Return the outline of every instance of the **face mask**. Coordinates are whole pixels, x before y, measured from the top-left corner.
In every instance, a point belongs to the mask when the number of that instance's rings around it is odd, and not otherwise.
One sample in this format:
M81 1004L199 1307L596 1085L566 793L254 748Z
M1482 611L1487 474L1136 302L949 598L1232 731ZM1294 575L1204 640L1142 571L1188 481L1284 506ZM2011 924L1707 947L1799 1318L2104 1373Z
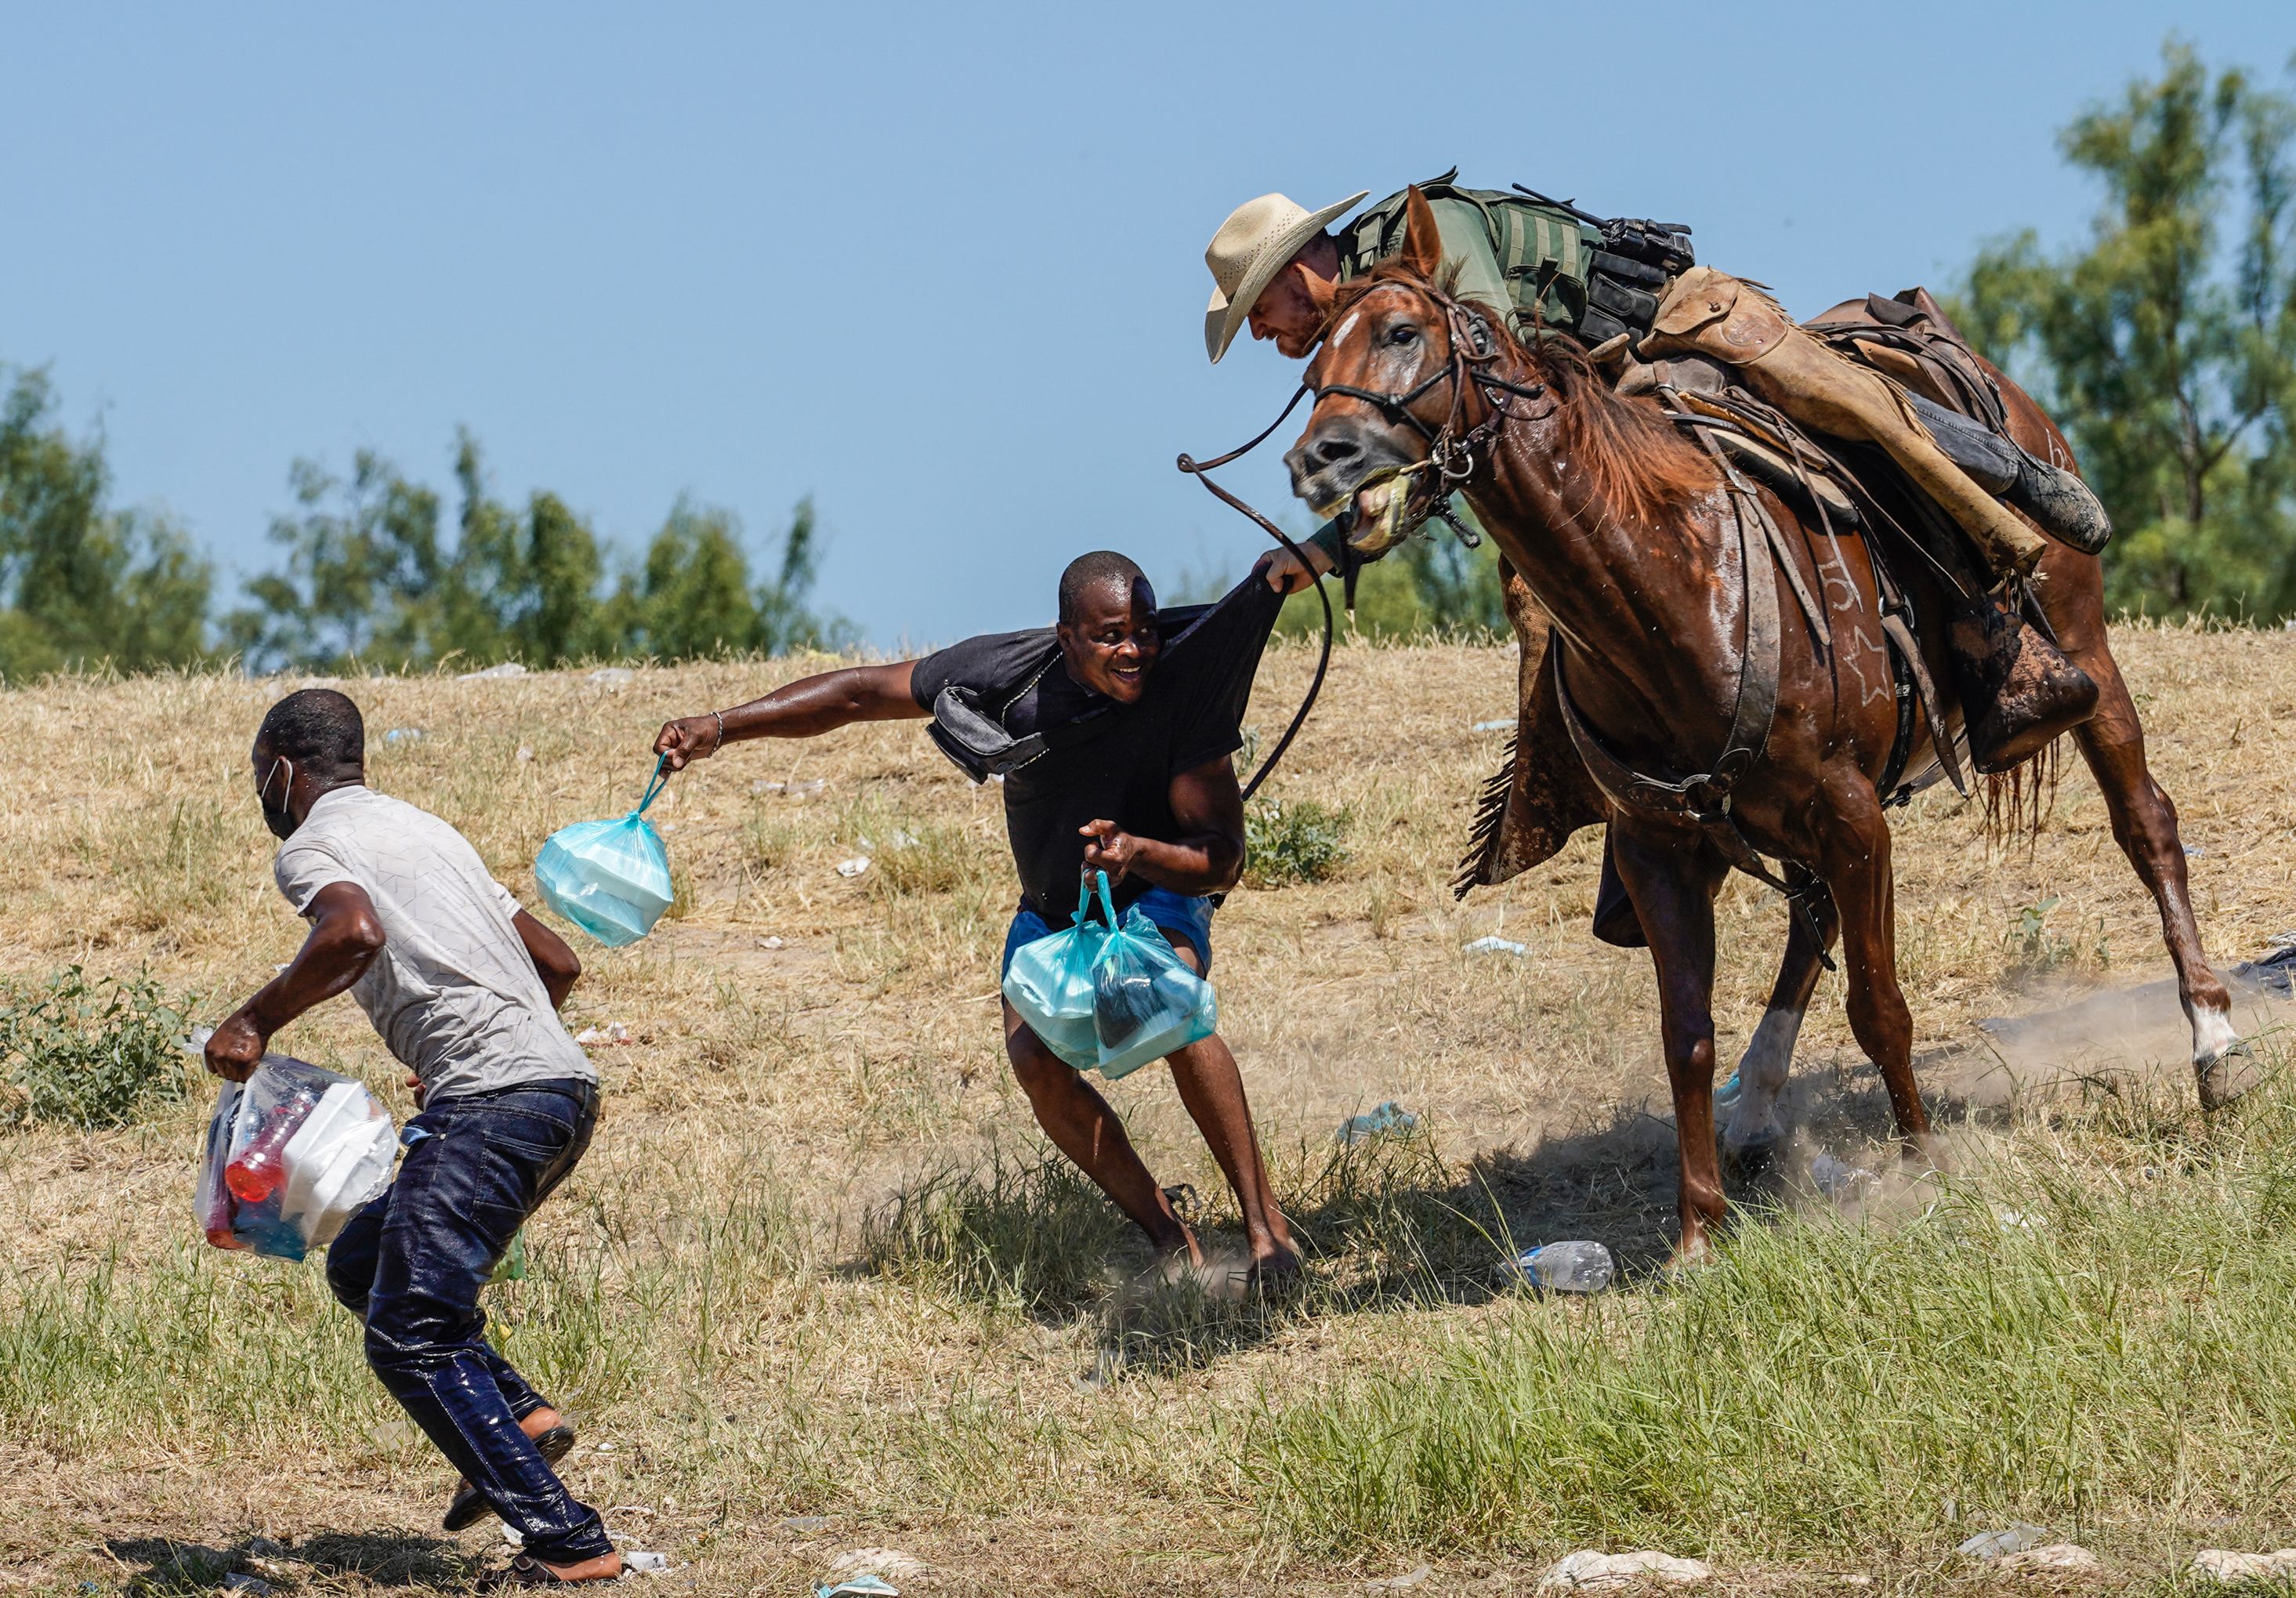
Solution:
M266 828L278 839L285 840L295 832L297 824L287 804L293 780L293 764L283 757L278 757L258 790L258 801ZM283 766L286 767L286 781L281 787L282 802L275 809L268 799L273 780Z

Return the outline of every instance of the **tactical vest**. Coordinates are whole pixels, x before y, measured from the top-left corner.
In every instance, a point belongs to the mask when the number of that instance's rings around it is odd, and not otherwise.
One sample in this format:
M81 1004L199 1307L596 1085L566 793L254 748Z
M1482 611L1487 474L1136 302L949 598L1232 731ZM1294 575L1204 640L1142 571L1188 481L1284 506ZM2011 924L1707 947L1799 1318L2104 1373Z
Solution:
M1686 226L1628 219L1603 219L1529 192L1472 191L1455 184L1456 168L1418 186L1428 200L1462 201L1480 212L1488 245L1513 304L1508 316L1518 337L1530 339L1538 329L1568 331L1590 348L1621 332L1646 332L1667 283L1694 262ZM1368 208L1340 232L1342 281L1354 277L1399 250L1406 229L1406 190Z

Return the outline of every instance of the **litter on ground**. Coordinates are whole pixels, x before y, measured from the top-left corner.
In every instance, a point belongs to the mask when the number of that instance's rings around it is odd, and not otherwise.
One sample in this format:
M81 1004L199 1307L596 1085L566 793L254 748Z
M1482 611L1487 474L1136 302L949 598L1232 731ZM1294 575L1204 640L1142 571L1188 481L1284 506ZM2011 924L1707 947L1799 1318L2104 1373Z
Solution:
M849 879L858 877L871 868L872 861L869 856L860 855L838 862L835 866L836 873L841 877Z
M1336 1140L1342 1144L1354 1144L1376 1136L1406 1135L1417 1127L1418 1118L1392 1101L1386 1101L1369 1111L1350 1117L1341 1124L1336 1134Z
M786 940L778 935L773 935L756 939L756 946L761 949L775 950L786 947Z
M384 744L398 744L420 741L427 735L424 729L401 727L388 729L381 734Z
M899 1598L899 1590L874 1574L864 1574L834 1586L823 1586L816 1588L816 1598Z
M576 1035L575 1041L579 1045L586 1047L607 1046L630 1044L633 1040L628 1026L619 1021L612 1021L602 1028L594 1026Z
M1477 733L1513 729L1517 725L1515 718L1496 718L1479 722L1473 725L1472 730Z
M1415 1586L1427 1580L1432 1574L1431 1566L1423 1563L1408 1571L1389 1578L1369 1581L1365 1585L1373 1591L1403 1591Z
M1527 953L1527 945L1492 935L1488 935L1464 945L1465 952L1481 954L1504 954L1514 956L1521 956Z
M1967 1558L1988 1561L2043 1545L2049 1535L2045 1528L2020 1521L2003 1528L1976 1535L1958 1545L1956 1553Z
M660 1576L668 1573L669 1564L667 1556L662 1553L638 1549L626 1549L621 1552L626 1573L632 1571L647 1576Z
M1502 1265L1502 1274L1552 1292L1595 1293L1609 1286L1615 1274L1615 1261L1607 1247L1595 1241L1575 1240L1550 1243L1526 1251Z

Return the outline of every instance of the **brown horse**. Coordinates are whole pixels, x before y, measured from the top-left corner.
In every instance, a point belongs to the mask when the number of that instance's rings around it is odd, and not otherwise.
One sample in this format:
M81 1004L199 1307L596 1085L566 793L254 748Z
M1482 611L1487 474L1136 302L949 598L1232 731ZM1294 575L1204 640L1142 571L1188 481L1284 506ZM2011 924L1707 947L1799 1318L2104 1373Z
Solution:
M1896 975L1891 836L1879 791L1898 729L1874 570L1859 537L1824 538L1767 488L1751 488L1781 533L1776 558L1748 525L1747 496L1648 399L1620 398L1570 346L1528 349L1439 285L1439 242L1432 214L1414 193L1405 249L1373 273L1335 291L1323 345L1307 375L1317 403L1288 460L1296 493L1323 514L1355 506L1357 546L1371 553L1450 491L1462 491L1553 622L1559 679L1601 755L1639 774L1718 774L1747 748L1742 676L1772 574L1755 563L1791 560L1783 586L1822 597L1831 644L1791 602L1768 608L1778 639L1775 705L1752 755L1718 792L1674 809L1611 798L1615 862L1652 950L1679 1149L1680 1258L1697 1256L1726 1209L1713 1119L1715 894L1748 845L1824 886L1803 896L1767 1014L1747 1052L1733 1143L1758 1137L1774 1108L1822 958L1840 937L1852 1031L1880 1072L1909 1154L1924 1148L1929 1123L1912 1074L1910 1014ZM2226 1055L2239 1046L2226 988L2206 963L2190 907L2173 805L2148 773L2136 711L2106 643L2099 562L2053 544L2034 586L2061 646L2101 687L2100 709L2076 734L2109 806L2116 838L2157 901L2189 1020L2204 1101L2226 1097ZM1944 602L1923 573L1906 570L1922 651L1934 683L1948 684ZM2062 437L2027 394L1999 378L2016 441L2048 459L2071 460ZM1936 763L1935 737L1952 735L1957 706L1939 730L1918 719L1913 768Z

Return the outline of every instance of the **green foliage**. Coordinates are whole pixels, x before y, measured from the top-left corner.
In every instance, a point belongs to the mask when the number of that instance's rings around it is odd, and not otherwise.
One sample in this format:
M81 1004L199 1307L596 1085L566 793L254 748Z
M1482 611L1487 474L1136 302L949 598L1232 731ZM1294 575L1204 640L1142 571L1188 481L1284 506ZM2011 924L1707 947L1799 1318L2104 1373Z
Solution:
M1402 642L1437 636L1477 640L1512 635L1504 609L1496 545L1486 537L1480 548L1470 550L1440 521L1431 521L1407 542L1361 569L1352 620L1341 611L1341 593L1336 574L1326 582L1340 626L1374 642ZM1286 602L1276 630L1284 636L1308 637L1321 634L1322 611L1313 593L1301 593ZM1457 501L1463 520L1475 527L1472 512Z
M11 1091L0 1109L0 1119L55 1123L88 1130L131 1124L159 1104L185 1097L184 1038L192 998L171 999L149 978L87 979L75 965L37 985L0 987L0 1069Z
M1973 265L1954 312L1977 345L2031 389L2066 430L2083 469L2113 517L2118 535L2104 563L2112 604L2173 616L2199 612L2276 617L2296 611L2296 437L2291 426L2296 375L2296 101L2259 86L2238 70L2211 75L2187 45L2165 46L2161 75L2080 116L2061 136L2065 158L2102 182L2107 197L2086 246L2046 256L2030 231L1986 249Z
M441 497L373 452L360 452L346 481L305 460L290 473L299 510L274 522L270 536L287 551L287 567L247 585L252 605L226 619L226 635L257 664L336 668L356 662L395 668L481 667L513 659L539 668L618 655L675 660L842 643L846 625L808 608L820 552L811 500L800 501L783 540L778 575L753 587L741 525L730 512L679 500L637 567L606 589L604 559L597 536L557 495L537 490L518 509L490 495L477 441L465 430L456 440L457 536L443 538Z
M1308 799L1287 801L1256 798L1245 812L1245 884L1262 889L1330 880L1342 869L1349 856L1343 840L1351 813Z
M201 659L212 575L183 531L162 513L110 508L110 472L101 436L77 442L54 421L54 399L44 373L18 371L0 397L0 674L15 682L46 671L107 663L127 672Z

